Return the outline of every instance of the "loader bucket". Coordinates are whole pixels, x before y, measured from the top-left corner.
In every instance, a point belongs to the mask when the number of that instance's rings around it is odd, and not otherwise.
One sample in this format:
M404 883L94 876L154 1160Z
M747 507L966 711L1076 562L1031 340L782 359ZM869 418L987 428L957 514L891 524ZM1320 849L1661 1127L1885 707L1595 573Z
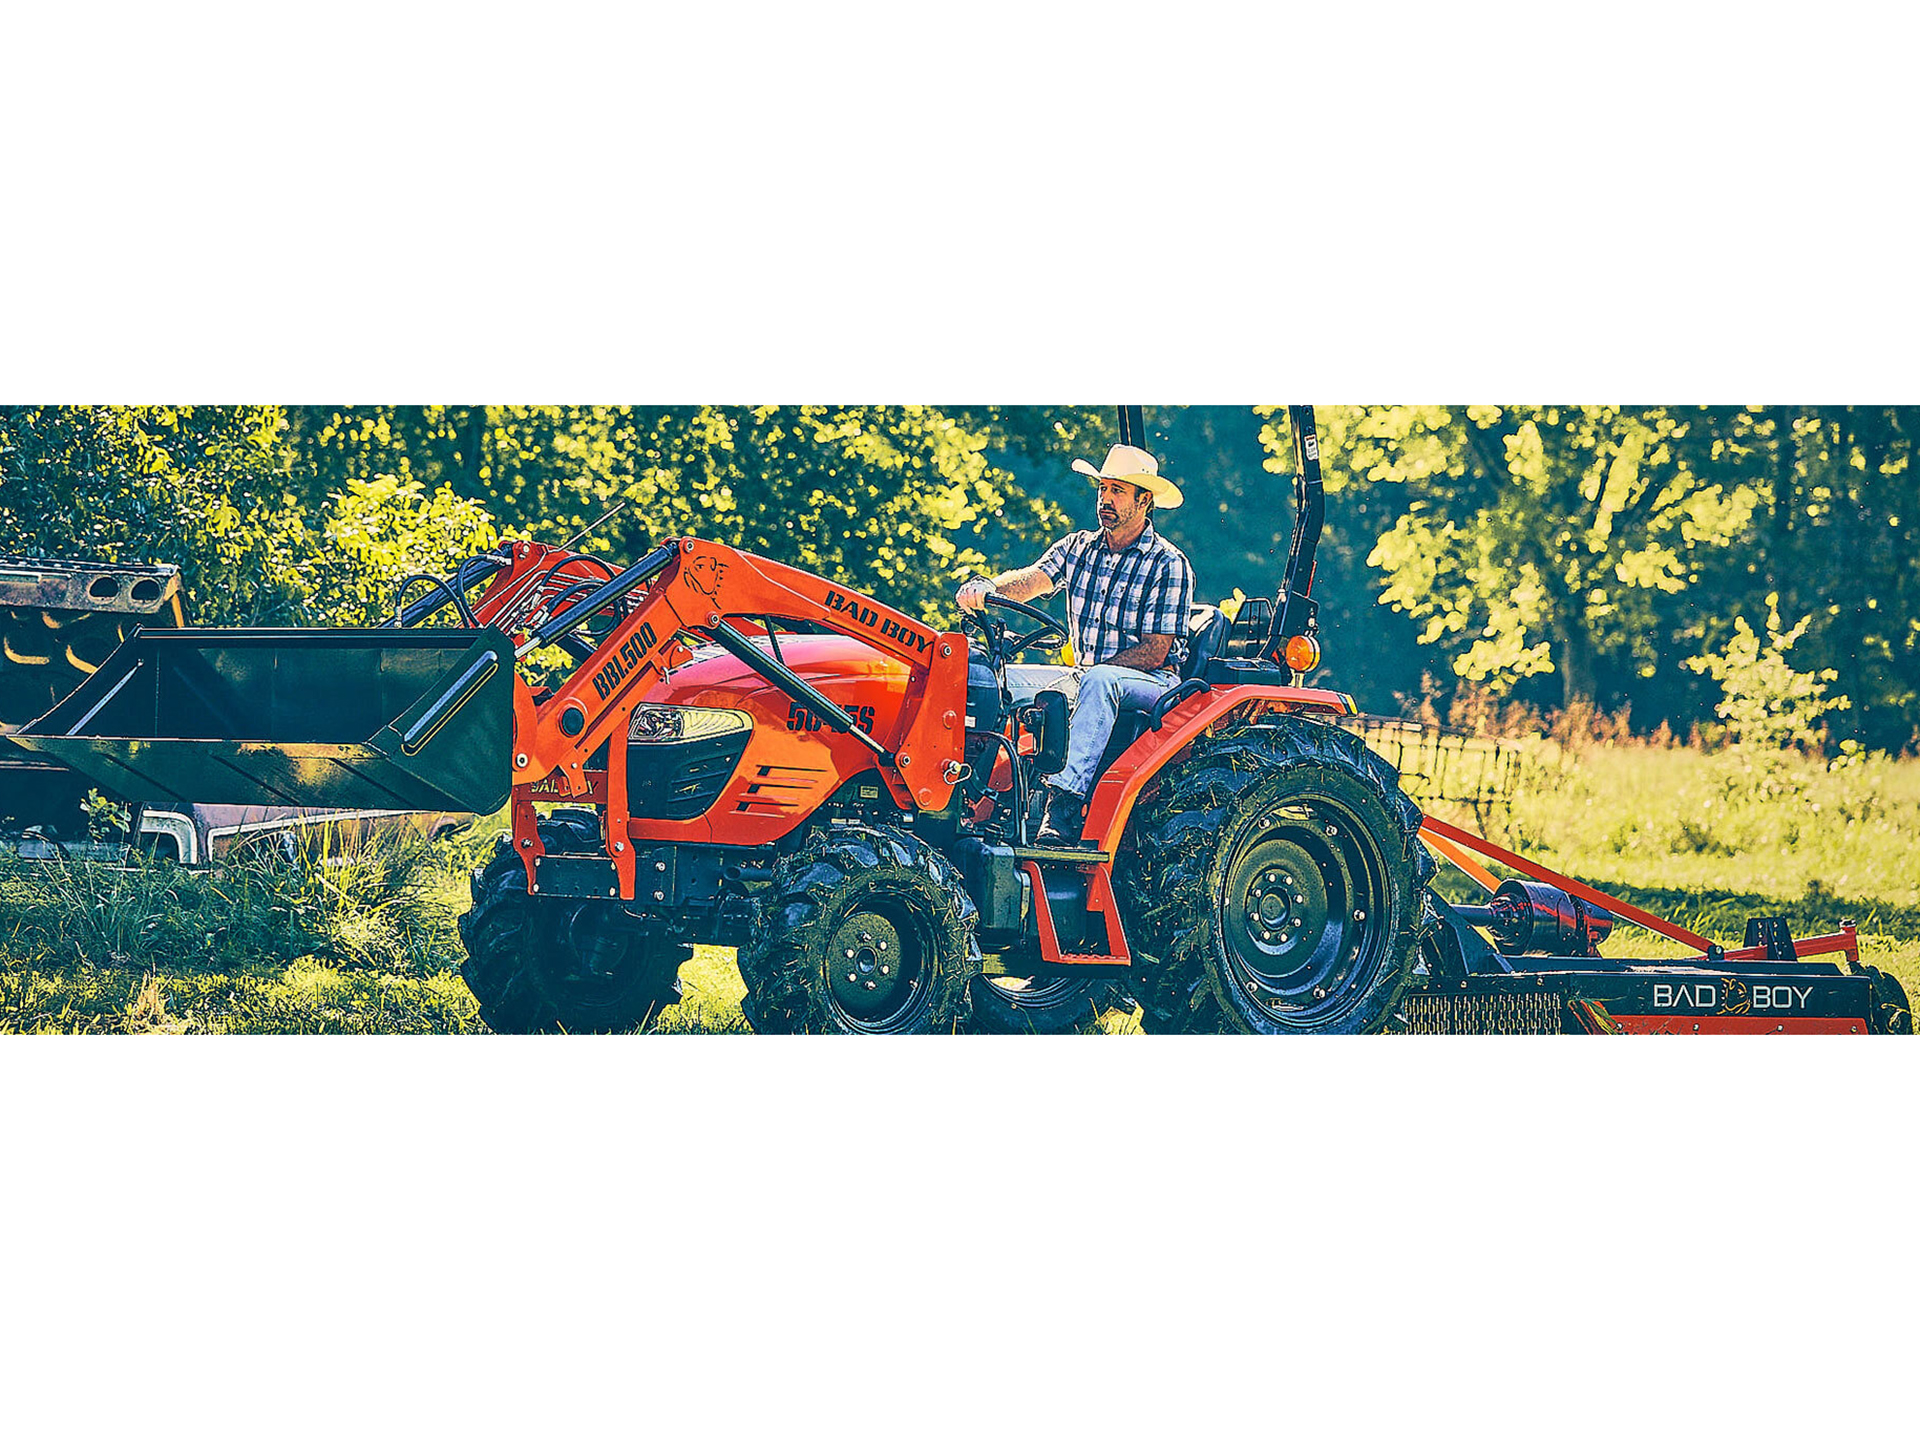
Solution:
M0 554L0 737L44 713L85 681L139 625L184 625L178 568L170 565L111 564ZM32 754L0 738L0 820L70 831L81 818L81 806L90 782L45 756Z
M0 554L0 726L14 727L40 716L78 686L140 625L183 625L177 567L132 564L110 565Z
M102 788L135 800L288 806L492 812L510 795L512 644L498 630L296 629L137 630L75 691L12 738L89 777Z

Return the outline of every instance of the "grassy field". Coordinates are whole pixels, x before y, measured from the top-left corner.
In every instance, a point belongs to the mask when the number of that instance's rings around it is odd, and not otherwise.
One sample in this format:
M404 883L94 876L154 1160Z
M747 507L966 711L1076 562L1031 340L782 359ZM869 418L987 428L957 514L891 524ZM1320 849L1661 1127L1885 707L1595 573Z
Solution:
M483 1033L458 969L457 915L466 907L466 873L501 826L490 819L452 842L389 844L345 864L306 868L265 853L201 874L161 864L128 869L26 863L0 853L0 1031L82 1033ZM1914 996L1920 989L1920 762L1871 759L1830 769L1796 757L1599 746L1572 752L1542 743L1527 750L1522 786L1511 811L1490 825L1490 837L1719 940L1738 943L1748 914L1785 914L1798 935L1830 930L1848 918L1860 925L1863 957L1896 975ZM742 1032L741 985L729 951L707 947L683 971L684 1000L659 1019L662 1032ZM1606 947L1609 953L1674 954L1681 948L1623 925ZM1138 1031L1133 1018L1113 1012L1104 1023L1109 1034ZM1462 898L1471 891L1456 874L1444 886Z
M1758 755L1735 748L1708 755L1685 749L1596 746L1575 751L1538 743L1529 748L1512 812L1489 825L1488 838L1723 943L1741 942L1748 915L1785 915L1796 935L1831 932L1848 919L1859 925L1862 959L1896 975L1912 996L1920 991L1920 762L1869 757L1829 767L1787 754ZM1682 954L1682 947L1623 925L1603 948L1608 954Z

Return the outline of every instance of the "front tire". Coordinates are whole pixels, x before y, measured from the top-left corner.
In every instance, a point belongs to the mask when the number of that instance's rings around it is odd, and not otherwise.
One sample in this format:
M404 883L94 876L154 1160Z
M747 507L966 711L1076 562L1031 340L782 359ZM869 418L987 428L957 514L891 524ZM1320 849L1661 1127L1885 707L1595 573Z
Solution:
M1366 1033L1382 1029L1411 980L1424 890L1435 864L1418 840L1420 813L1398 788L1397 773L1353 735L1323 722L1288 717L1240 726L1197 744L1165 775L1134 817L1120 861L1127 926L1134 945L1133 989L1143 1005L1142 1027L1155 1032Z
M904 1034L950 1032L966 1024L970 1009L969 985L981 968L976 909L956 868L932 846L906 830L862 824L820 829L779 862L753 941L739 949L740 970L748 991L741 1007L751 1027L758 1033Z
M679 999L678 969L692 955L692 947L637 932L608 901L544 899L527 894L524 863L507 847L473 877L474 903L458 924L467 953L461 975L478 1002L482 1020L496 1033L624 1033L642 1028ZM550 852L588 852L599 845L597 823L562 817L541 824L542 842Z

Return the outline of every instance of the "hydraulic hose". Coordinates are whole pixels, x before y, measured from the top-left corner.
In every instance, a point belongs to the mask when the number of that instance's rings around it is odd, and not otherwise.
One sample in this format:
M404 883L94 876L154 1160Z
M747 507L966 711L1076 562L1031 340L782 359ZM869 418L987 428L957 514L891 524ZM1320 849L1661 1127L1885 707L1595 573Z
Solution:
M677 545L669 543L656 549L562 612L551 616L516 651L517 656L554 642L606 606L620 599L666 569L677 553Z
M404 603L407 595L417 582L425 580L444 598L425 613L419 618L427 618L449 601L454 605L465 627L469 629L479 628L478 623L463 594L446 580L426 572L416 572L403 580L397 592L394 618L384 628L407 628L403 621L408 609Z

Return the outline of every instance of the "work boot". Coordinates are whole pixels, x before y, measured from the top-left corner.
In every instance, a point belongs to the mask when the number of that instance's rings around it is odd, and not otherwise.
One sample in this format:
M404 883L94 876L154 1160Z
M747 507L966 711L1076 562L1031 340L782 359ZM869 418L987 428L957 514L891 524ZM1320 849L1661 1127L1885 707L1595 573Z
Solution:
M1047 798L1045 817L1036 838L1043 844L1072 845L1081 843L1084 818L1084 802L1078 794L1050 785L1044 786Z

